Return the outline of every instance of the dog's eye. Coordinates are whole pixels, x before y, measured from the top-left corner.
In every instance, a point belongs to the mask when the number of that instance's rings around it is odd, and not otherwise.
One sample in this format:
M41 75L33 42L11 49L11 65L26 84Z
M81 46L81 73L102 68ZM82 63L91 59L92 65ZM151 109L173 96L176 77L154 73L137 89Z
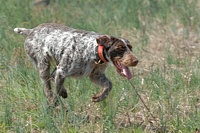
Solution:
M127 48L124 46L116 48L116 51L121 52L126 51Z
M118 56L122 57L127 49L127 47L123 46L121 47L116 49L116 53L118 53Z

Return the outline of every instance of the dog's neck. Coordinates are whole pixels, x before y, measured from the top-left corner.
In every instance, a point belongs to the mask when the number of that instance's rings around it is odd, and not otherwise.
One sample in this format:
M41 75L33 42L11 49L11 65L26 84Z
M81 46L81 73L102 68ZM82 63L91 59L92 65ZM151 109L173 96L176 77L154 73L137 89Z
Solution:
M101 45L97 45L95 49L96 56L95 63L97 64L101 64L109 62L109 61L106 56L104 48L105 47Z

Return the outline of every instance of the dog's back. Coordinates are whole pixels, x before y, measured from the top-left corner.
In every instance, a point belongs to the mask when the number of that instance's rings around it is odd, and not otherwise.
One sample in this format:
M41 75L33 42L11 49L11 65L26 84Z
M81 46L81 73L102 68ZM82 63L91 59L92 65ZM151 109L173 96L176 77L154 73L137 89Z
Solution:
M18 34L26 35L25 48L26 53L32 58L38 58L34 60L40 61L40 58L46 57L44 58L49 59L53 59L58 64L62 62L64 64L63 65L67 66L68 71L73 71L73 69L77 71L71 72L67 75L79 76L76 74L78 69L80 71L79 75L85 75L84 71L88 69L91 69L91 64L88 66L90 62L94 62L92 61L96 58L95 51L95 47L97 46L96 39L99 35L99 34L82 30L78 30L57 24L43 24L36 27L32 29L18 28L17 29L19 30L15 30Z

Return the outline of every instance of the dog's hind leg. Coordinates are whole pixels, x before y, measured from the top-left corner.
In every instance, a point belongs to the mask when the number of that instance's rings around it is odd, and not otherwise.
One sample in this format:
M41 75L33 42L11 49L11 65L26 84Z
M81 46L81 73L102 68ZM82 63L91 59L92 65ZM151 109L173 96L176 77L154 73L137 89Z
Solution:
M57 106L59 103L59 99L58 101L59 97L57 96L62 96L63 89L63 85L65 78L63 75L63 71L61 67L60 69L57 65L57 68L55 72L54 79L55 87L52 104L54 104L54 106ZM67 93L66 94L67 96Z
M44 93L47 98L48 98L48 99L50 103L53 96L51 85L51 81L50 70L50 62L48 60L44 59L43 60L39 60L41 61L37 64L37 67L39 71L40 77L43 83L44 87Z
M67 92L65 88L64 89L64 85L63 87L62 85L61 92L59 92L59 95L63 97L63 98L67 98L68 94L67 96ZM55 67L51 74L51 76L53 80L54 84L55 83L55 79L56 69L57 71L56 67Z
M50 60L48 56L44 56L43 53L42 53L38 51L35 51L40 48L37 48L37 47L38 43L34 44L34 42L32 42L26 41L25 44L25 50L27 54L33 62L38 71L42 82L44 86L44 93L47 98L48 98L48 99L50 103L53 96L53 94L51 86L51 82L50 67Z

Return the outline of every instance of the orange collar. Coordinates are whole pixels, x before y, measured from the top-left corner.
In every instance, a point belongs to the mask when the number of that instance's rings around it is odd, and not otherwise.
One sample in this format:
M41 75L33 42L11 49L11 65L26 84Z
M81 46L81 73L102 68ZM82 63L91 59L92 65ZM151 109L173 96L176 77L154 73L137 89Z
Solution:
M108 62L108 61L105 57L103 49L105 48L101 45L98 45L96 48L96 52L97 60L95 61L97 65L98 64L102 64Z

